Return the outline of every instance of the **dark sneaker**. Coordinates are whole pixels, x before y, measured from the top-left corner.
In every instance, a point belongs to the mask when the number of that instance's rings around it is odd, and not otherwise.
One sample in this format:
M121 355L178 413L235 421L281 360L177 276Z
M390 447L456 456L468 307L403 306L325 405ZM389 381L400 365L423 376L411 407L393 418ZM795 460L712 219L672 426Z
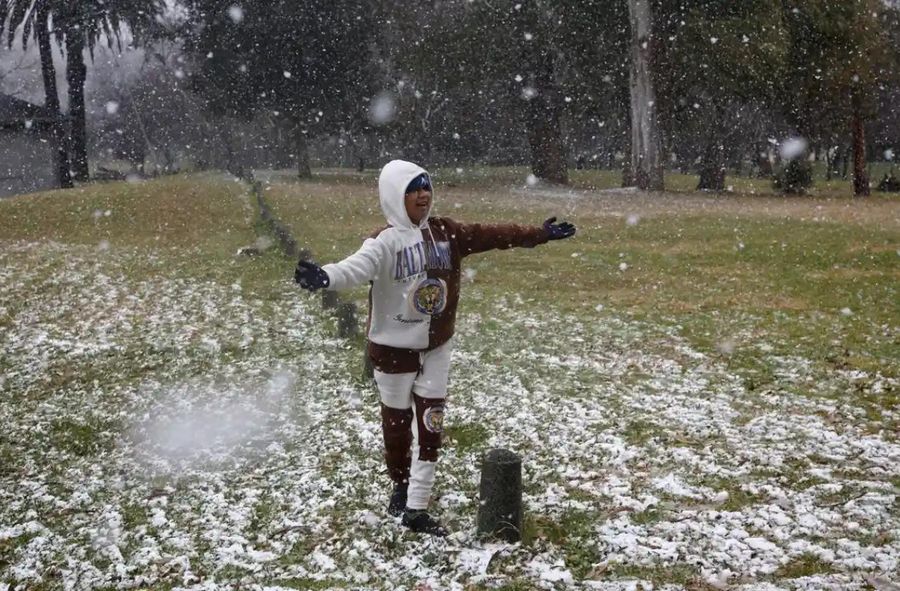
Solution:
M406 509L403 513L401 524L416 533L425 533L440 537L448 536L448 531L444 528L440 522L430 516L426 510L418 510Z
M395 484L393 491L391 495L388 507L388 513L395 517L400 516L403 512L406 506L407 496L408 484Z

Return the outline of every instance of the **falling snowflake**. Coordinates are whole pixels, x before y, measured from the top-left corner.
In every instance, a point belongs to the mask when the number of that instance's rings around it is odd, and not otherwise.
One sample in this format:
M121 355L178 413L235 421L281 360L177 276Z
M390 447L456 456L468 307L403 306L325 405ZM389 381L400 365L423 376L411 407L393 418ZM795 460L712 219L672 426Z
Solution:
M791 137L782 142L779 151L782 158L786 160L792 160L802 155L805 151L807 149L808 143L806 139L801 137Z
M227 13L230 19L236 24L241 23L244 17L244 13L243 8L237 5L233 5L227 9Z
M115 101L108 101L105 105L105 110L108 115L115 115L118 111L119 107L119 103Z
M730 355L734 352L736 345L735 341L730 338L726 338L717 343L716 348L719 352L726 355Z
M396 102L393 94L389 91L384 91L372 99L369 109L369 118L372 123L376 125L383 125L391 122L395 118L396 112Z
M629 226L634 226L638 224L640 220L640 216L636 214L629 214L626 219L626 224Z
M620 271L626 271L629 267L629 265L625 262L621 262L618 267Z

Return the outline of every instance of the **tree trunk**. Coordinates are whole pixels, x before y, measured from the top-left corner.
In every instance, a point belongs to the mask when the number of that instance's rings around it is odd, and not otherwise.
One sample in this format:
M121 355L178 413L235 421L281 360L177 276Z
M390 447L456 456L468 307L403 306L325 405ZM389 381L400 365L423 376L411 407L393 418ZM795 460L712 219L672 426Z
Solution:
M720 192L724 190L726 169L724 161L724 147L721 143L715 142L706 148L701 166L699 182L697 188L699 190L704 190Z
M532 172L537 178L559 184L568 185L567 159L561 131L562 107L562 96L555 79L554 55L550 46L544 39L548 36L544 34L538 7L535 3L524 4L515 23L520 30L519 39L524 39L526 34L537 32L533 40L527 40L522 48L522 64L530 74L529 85L522 89L525 102L525 121L530 151L530 160Z
M842 180L846 180L848 178L850 157L853 149L853 145L851 141L851 144L846 147L843 152L842 159L842 172L841 176Z
M69 132L69 143L72 159L71 163L74 180L84 182L89 180L89 175L87 153L86 120L84 93L84 87L86 76L86 67L83 54L85 43L83 30L77 26L70 26L65 33L66 55L66 77L68 85L70 127Z
M295 142L298 172L298 177L306 179L312 178L312 174L310 165L307 138L305 126L301 124L297 124L295 130Z
M60 109L55 68L53 61L51 40L48 28L49 9L47 3L42 3L36 17L35 30L38 43L43 81L45 92L45 105L48 111L52 112L55 118L52 124L51 131L53 142L53 164L59 188L72 188L72 181L69 171L68 155L66 149L64 123Z
M771 161L769 159L768 149L768 144L764 143L756 147L756 162L758 170L757 175L758 178L771 178L773 175L773 169Z
M631 27L631 64L630 75L632 134L632 168L636 183L640 189L663 190L664 186L661 157L661 145L657 122L656 99L651 76L652 69L651 28L652 21L649 0L629 0L629 11Z
M555 105L557 90L551 86L555 83L547 81L538 91L538 95L530 99L526 108L527 116L528 137L531 154L531 166L533 174L538 178L559 184L568 184L567 166L564 147L561 139L559 107Z
M853 184L855 196L868 196L870 193L868 173L866 169L866 152L864 122L862 110L861 100L858 93L854 93L852 100L853 113L852 118L853 144Z
M632 165L632 151L633 147L630 135L630 131L632 127L631 119L632 115L631 109L629 107L625 112L624 118L627 119L626 126L621 135L621 139L622 153L624 154L622 168L622 187L631 187L635 186L634 175ZM623 105L630 102L630 88L621 97Z
M631 187L635 186L634 174L632 167L632 159L631 154L632 148L631 143L629 140L624 148L622 152L626 155L623 159L622 178L622 187Z

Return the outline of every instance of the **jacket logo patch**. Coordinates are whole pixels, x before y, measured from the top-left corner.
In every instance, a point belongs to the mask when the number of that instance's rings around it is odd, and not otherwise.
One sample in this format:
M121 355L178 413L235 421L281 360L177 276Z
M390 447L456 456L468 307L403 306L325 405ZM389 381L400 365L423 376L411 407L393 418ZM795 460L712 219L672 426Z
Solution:
M445 410L443 405L441 405L428 407L423 413L423 424L427 430L433 433L442 433L443 431L444 412Z
M425 279L416 286L411 300L415 310L422 314L431 315L440 314L445 308L447 297L447 287L445 282L440 279Z

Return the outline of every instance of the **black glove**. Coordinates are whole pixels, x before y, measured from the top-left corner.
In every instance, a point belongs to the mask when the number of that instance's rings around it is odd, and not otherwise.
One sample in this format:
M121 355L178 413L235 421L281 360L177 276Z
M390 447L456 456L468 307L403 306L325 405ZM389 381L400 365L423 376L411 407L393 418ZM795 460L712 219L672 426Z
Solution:
M327 287L330 283L327 273L320 267L314 263L304 260L300 260L297 265L294 276L295 282L299 284L302 288L312 291Z
M543 228L547 231L549 240L556 240L568 238L574 235L576 231L575 225L567 222L555 223L557 218L553 217L546 220L543 224Z

